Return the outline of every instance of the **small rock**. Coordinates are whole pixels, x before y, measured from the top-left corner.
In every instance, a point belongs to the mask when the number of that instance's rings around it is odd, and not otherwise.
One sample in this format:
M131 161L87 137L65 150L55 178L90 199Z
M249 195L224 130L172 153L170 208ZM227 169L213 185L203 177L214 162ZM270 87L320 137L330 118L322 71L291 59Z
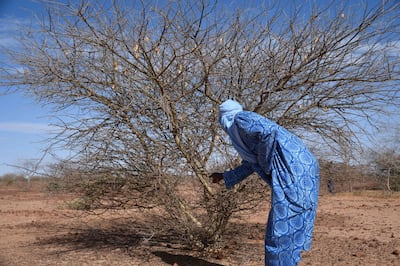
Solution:
M352 256L357 257L363 257L366 255L364 253L360 252L356 252L352 254Z
M400 248L395 249L392 253L394 255L399 256L400 254Z

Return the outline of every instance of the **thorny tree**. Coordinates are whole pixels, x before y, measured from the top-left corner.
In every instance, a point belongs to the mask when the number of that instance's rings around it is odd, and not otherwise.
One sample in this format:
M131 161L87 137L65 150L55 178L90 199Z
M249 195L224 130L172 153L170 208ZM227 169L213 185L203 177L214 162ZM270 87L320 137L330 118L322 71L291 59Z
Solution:
M218 243L232 213L248 206L257 196L248 188L241 187L228 192L210 183L207 170L232 161L232 154L218 125L217 105L227 98L235 98L244 104L245 108L268 116L282 125L304 136L319 136L334 148L353 141L352 134L359 119L370 119L372 113L398 102L399 70L399 45L398 41L400 8L397 1L380 1L376 7L363 4L348 5L335 1L325 6L318 6L313 2L293 1L290 6L254 2L254 6L242 6L236 10L229 3L212 1L99 1L82 0L79 4L49 2L49 9L39 25L23 31L18 49L7 49L12 62L2 69L3 86L20 90L53 107L60 131L53 141L76 153L77 171L95 176L99 185L105 180L107 184L97 191L91 183L89 194L95 199L92 203L108 203L111 209L128 204L164 204L169 215L182 231L184 237L202 248ZM196 182L201 190L200 199L190 200L183 196L179 187L185 177ZM110 178L117 180L112 187L107 183Z
M385 140L385 144L377 151L370 151L370 162L369 166L373 166L373 172L384 184L385 188L389 191L400 191L400 161L399 146L400 142L399 125L394 126L395 131L394 135Z
M373 153L373 159L371 164L375 166L377 174L380 179L385 180L385 186L388 191L394 190L393 191L400 191L400 156L397 151L393 150L384 150L379 153Z

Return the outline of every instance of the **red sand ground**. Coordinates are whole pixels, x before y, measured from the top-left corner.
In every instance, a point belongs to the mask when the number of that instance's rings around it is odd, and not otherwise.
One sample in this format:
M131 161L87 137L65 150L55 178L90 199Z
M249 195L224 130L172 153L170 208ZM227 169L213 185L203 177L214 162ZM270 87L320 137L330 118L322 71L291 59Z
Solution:
M231 245L225 247L222 258L206 258L195 252L179 248L168 236L156 238L139 212L126 211L122 214L108 214L104 216L77 216L78 211L68 210L65 206L65 201L71 196L58 194L53 195L38 189L25 190L14 186L0 185L0 265L176 265L204 266L221 265L263 265L263 249L264 227L268 211L268 206L256 213L244 214L245 222L234 224L232 231L241 230L240 238ZM301 265L400 265L400 194L385 195L381 192L367 192L363 192L320 196L319 206L312 249L310 253L304 253Z

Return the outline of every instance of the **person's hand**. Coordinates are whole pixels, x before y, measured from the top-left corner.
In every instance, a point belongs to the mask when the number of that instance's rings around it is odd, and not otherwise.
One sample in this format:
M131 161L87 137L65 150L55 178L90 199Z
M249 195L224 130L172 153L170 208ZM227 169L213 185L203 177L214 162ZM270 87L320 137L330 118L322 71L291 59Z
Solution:
M211 178L213 183L219 183L222 179L223 181L223 173L212 173L209 177Z

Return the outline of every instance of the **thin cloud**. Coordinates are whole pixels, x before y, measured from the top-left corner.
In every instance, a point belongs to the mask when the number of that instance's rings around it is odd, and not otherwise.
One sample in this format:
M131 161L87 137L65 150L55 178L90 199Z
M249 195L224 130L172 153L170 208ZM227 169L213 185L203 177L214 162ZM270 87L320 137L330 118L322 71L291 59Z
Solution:
M387 41L389 42L384 42L376 43L372 46L367 44L361 46L356 52L357 53L364 53L370 51L370 50L384 52L386 55L391 56L398 56L400 52L400 41Z
M54 126L49 125L41 123L19 122L0 122L0 132L16 133L33 134L46 133L50 133L56 129Z
M2 46L6 48L18 47L19 43L16 38L20 32L20 30L24 28L31 27L32 23L29 19L24 18L24 19L13 17L3 17L5 18L0 18L0 47Z

